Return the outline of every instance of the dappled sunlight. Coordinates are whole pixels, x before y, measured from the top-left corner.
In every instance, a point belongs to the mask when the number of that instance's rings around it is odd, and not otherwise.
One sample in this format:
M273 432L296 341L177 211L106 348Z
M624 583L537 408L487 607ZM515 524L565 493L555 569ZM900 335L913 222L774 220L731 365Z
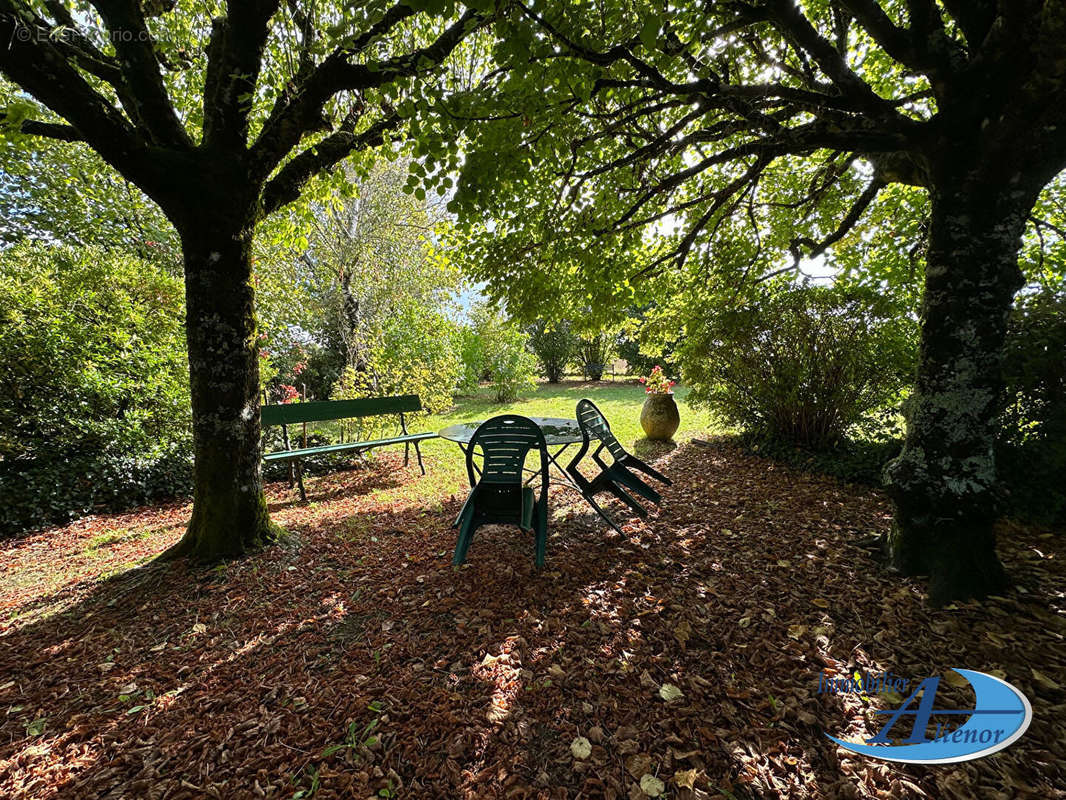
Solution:
M657 776L677 797L787 795L802 798L891 796L962 797L994 784L1041 785L1034 767L1056 734L1045 708L1058 695L1028 678L1029 663L1048 662L1048 626L1061 631L1061 609L1041 610L1020 595L983 608L975 604L934 612L924 607L919 586L883 573L857 541L888 527L888 508L878 495L782 468L718 442L711 447L680 446L655 461L676 480L647 519L631 518L616 502L607 504L624 533L612 531L572 492L553 490L546 569L533 569L533 537L510 526L479 529L466 566L450 567L456 532L450 527L464 494L439 491L424 504L361 490L383 480L419 484L424 480L387 453L365 469L312 478L320 501L282 503L274 516L290 535L259 554L214 568L159 564L93 582L80 561L51 616L22 616L0 636L1 704L0 793L14 798L91 797L119 784L201 796L291 795L318 785L318 797L372 796L382 791L413 797L550 796L554 793L627 796L645 775ZM824 735L867 737L879 722L869 713L881 699L817 694L819 677L882 670L913 677L978 662L1000 670L1027 692L1038 712L1030 734L995 758L938 773L862 759L838 750ZM180 535L186 506L143 517L118 515L48 533L54 547L33 550L38 569L61 576L72 554L102 550L121 560L150 543L158 552ZM1062 563L1057 541L1017 530L1006 553L1031 596L1055 597L1051 569ZM56 590L4 586L12 614L31 608ZM1 551L13 567L38 540L28 536ZM289 491L281 484L268 490L274 501Z

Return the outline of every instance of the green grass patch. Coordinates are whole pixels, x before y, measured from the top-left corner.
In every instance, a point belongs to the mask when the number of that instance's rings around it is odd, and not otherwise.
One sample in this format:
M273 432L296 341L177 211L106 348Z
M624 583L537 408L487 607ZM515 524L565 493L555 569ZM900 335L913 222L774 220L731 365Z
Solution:
M618 381L590 383L568 381L560 384L541 383L532 394L511 403L499 404L493 401L488 389L482 389L477 395L459 398L453 408L444 413L409 420L408 426L411 431L436 431L455 423L482 420L504 413L513 413L528 416L574 418L577 401L587 397L597 404L608 419L615 434L627 449L640 453L651 445L644 436L639 419L645 396L642 386L634 381ZM463 495L468 489L463 453L454 442L438 439L421 443L427 475L404 476L400 483L371 490L370 498L381 503L400 502L427 508L438 507L441 501L453 495ZM681 416L681 425L674 439L678 444L693 437L725 431L722 425L709 411L692 409L686 401L688 389L676 386L675 393ZM397 451L402 448L390 447L379 452Z

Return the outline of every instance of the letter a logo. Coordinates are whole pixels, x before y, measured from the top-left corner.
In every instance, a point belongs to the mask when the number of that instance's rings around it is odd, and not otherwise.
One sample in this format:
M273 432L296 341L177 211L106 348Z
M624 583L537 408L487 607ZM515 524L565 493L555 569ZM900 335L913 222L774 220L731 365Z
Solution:
M925 734L931 716L934 712L934 703L940 677L929 677L922 681L911 695L891 715L888 721L884 726L873 738L866 740L866 744L886 744L891 743L887 735L901 716L914 714L915 718L909 738L903 740L902 744L921 744L928 741ZM923 694L916 710L908 710L911 704L920 691Z

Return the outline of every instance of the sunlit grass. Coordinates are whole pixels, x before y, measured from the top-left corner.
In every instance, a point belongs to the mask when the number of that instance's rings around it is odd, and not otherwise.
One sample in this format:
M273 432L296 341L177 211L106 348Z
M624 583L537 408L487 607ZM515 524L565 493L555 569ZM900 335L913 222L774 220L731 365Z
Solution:
M648 443L638 422L645 397L643 387L634 381L619 381L588 383L569 381L559 384L540 383L536 390L511 403L499 404L493 401L489 389L484 388L475 396L458 398L455 406L446 412L413 420L408 424L411 431L437 431L452 424L486 419L499 414L514 413L529 416L574 418L577 401L586 397L594 401L608 419L616 436L629 450L639 450ZM463 454L455 443L439 439L423 442L421 446L427 474L422 477L414 467L412 477L395 486L373 490L369 498L379 502L400 502L434 508L453 495L462 496L468 488ZM674 438L679 443L703 434L721 432L724 428L709 411L692 409L686 402L688 388L677 386L675 392L681 416L681 426ZM414 465L415 458L413 450L410 456Z

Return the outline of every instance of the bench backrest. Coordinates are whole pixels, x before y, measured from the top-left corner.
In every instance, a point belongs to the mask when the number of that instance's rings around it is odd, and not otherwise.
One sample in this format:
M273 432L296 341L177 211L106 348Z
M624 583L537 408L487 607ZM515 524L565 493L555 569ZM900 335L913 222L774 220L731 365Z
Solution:
M363 398L348 400L299 402L300 403L265 405L261 407L261 425L265 427L275 425L322 421L421 411L422 407L418 394L376 398Z

